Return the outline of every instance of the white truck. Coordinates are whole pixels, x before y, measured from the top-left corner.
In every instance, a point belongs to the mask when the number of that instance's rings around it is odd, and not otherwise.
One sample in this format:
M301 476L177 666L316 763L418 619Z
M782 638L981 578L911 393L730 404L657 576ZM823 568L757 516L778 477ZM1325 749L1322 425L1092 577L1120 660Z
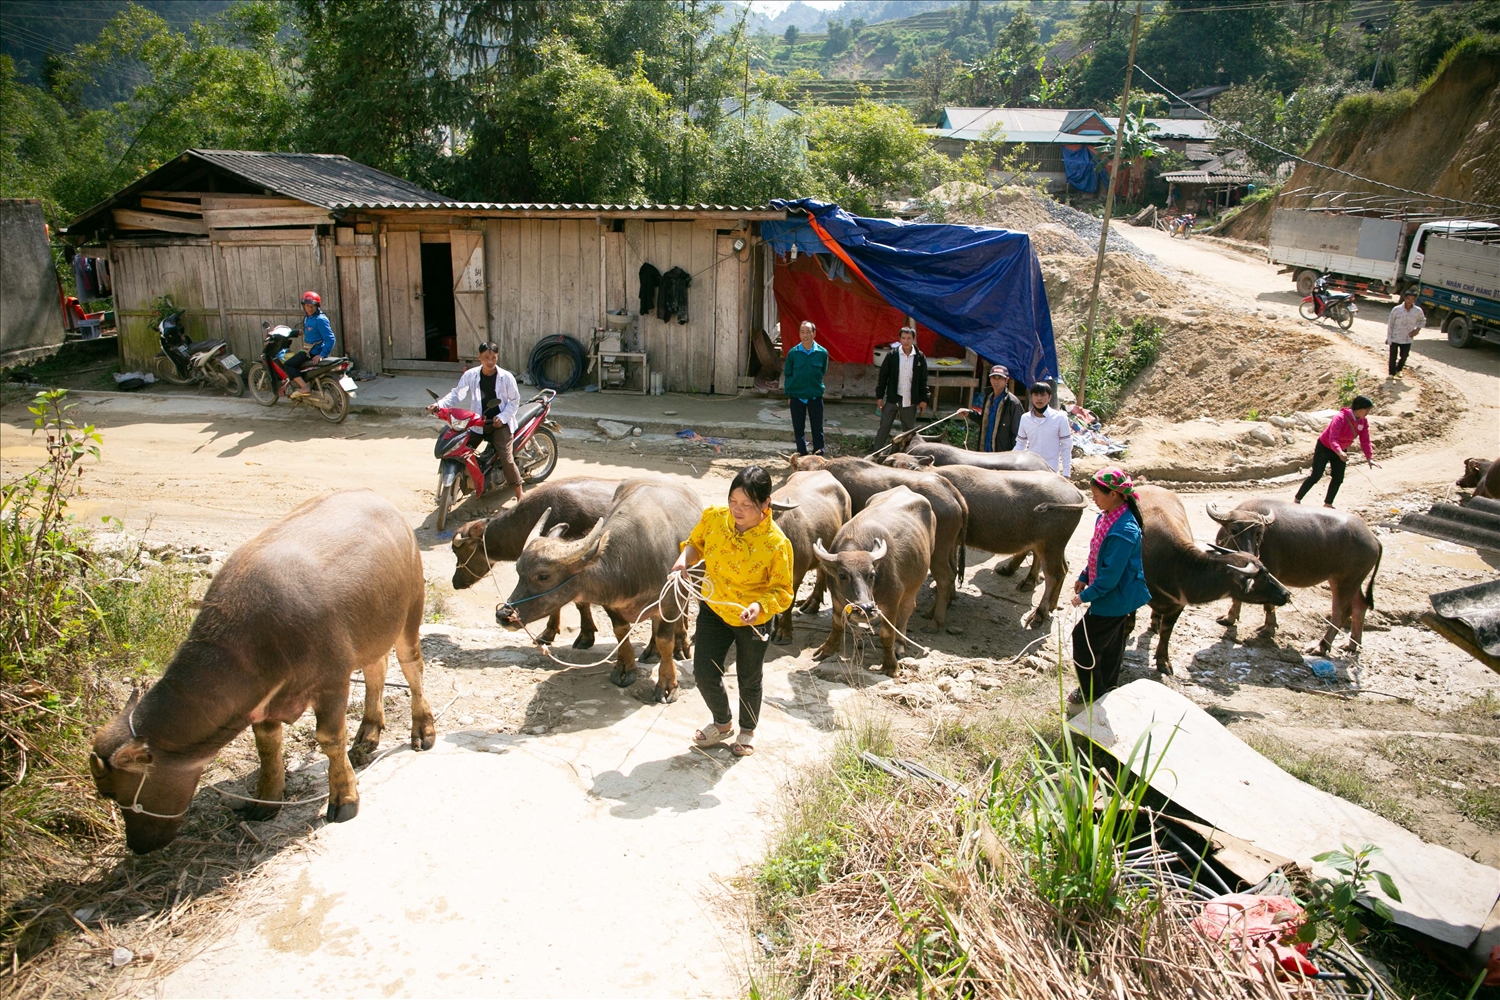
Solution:
M1396 295L1421 281L1427 242L1432 235L1480 234L1500 229L1495 223L1459 219L1424 222L1370 217L1335 212L1277 208L1273 213L1269 254L1271 262L1282 266L1282 273L1293 273L1299 294L1309 296L1318 277L1327 276L1329 286L1362 295Z
M1485 341L1500 345L1500 233L1489 234L1483 239L1472 233L1466 239L1438 235L1428 240L1418 298L1431 323L1435 321L1446 332L1449 343L1462 349Z

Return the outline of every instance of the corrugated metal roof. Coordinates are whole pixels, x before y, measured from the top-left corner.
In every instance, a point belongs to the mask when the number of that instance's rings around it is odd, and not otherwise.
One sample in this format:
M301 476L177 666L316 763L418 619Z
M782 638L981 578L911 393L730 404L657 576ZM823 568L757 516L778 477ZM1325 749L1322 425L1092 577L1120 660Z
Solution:
M1195 171L1180 171L1161 174L1162 179L1172 183L1209 184L1233 184L1264 183L1269 180L1265 175L1234 171L1210 172L1199 170Z
M1217 124L1207 119L1163 118L1146 118L1143 122L1157 126L1157 131L1149 134L1152 139L1178 139L1203 141L1216 138L1218 134ZM1118 129L1119 118L1115 117L1104 117L1112 129Z
M1056 131L1005 131L995 136L995 141L1014 144L1024 143L1031 145L1043 144L1094 145L1102 142L1109 137L1101 135L1085 135ZM929 127L922 131L938 139L951 139L971 142L984 140L989 129L946 129Z
M466 211L525 212L581 212L645 214L710 212L729 213L784 213L770 205L662 204L541 203L505 203L442 201L356 201L335 203L327 207L338 210L379 209L436 209Z
M187 153L279 194L330 209L351 203L374 204L413 202L448 205L455 204L442 195L340 155L203 149L189 149Z

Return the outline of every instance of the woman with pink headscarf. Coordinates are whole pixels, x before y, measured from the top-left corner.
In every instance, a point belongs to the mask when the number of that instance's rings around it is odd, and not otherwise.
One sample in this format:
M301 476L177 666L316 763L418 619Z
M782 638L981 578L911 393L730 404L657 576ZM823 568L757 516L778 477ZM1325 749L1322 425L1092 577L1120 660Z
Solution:
M1075 584L1074 606L1089 604L1088 610L1073 630L1072 642L1079 687L1067 699L1074 705L1092 701L1117 685L1124 652L1124 645L1134 627L1136 610L1151 600L1142 564L1142 522L1131 477L1119 468L1107 468L1097 473L1090 482L1092 499L1101 512L1094 528L1087 565Z

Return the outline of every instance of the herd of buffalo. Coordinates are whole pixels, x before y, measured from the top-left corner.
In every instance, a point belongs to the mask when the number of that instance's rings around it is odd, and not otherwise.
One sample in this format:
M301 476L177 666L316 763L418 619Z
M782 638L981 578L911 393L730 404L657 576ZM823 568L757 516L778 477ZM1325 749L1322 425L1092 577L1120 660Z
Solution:
M385 724L382 700L388 653L393 647L411 690L412 748L433 746L434 717L423 695L420 635L426 593L416 536L397 509L370 491L348 491L312 499L232 554L208 589L190 633L159 681L96 735L90 763L98 791L121 804L130 849L144 854L173 840L206 766L245 726L252 726L261 766L250 816L267 819L283 801L282 726L313 709L318 744L329 760L327 819L346 822L359 811L356 778L348 756L345 717L353 671L363 670L367 701L355 745L377 746ZM1042 598L1021 623L1029 629L1044 625L1056 609L1068 570L1064 551L1085 510L1085 496L1031 453L973 453L934 443L918 443L880 464L856 458L791 457L793 472L771 499L775 521L793 544L795 586L813 571L816 586L798 610L811 614L832 596L833 628L814 656L838 653L850 615L879 631L884 673L895 675L901 639L930 576L935 591L926 631L942 629L964 572L966 548L1012 557L997 570L1010 576L1031 556L1023 591L1043 582ZM519 582L495 615L510 630L547 618L538 642L555 640L563 606L576 604L581 622L574 648L595 644L594 604L605 608L617 642L612 682L627 687L637 679L637 656L627 636L636 622L652 622L652 639L640 661L659 661L654 697L665 703L678 695L676 660L690 657L685 612L663 583L703 508L697 493L663 475L617 481L579 477L545 483L493 518L464 525L452 539L455 589L471 587L500 563L514 562ZM1234 625L1243 603L1263 605L1268 629L1293 587L1331 586L1332 605L1321 649L1347 628L1357 649L1382 553L1381 543L1360 518L1340 511L1259 498L1208 514L1221 526L1215 544L1197 542L1179 496L1159 486L1138 488L1158 670L1170 672L1168 643L1185 606L1231 599L1223 625ZM1458 484L1494 492L1499 464L1477 463ZM773 621L773 642L792 643L790 609Z

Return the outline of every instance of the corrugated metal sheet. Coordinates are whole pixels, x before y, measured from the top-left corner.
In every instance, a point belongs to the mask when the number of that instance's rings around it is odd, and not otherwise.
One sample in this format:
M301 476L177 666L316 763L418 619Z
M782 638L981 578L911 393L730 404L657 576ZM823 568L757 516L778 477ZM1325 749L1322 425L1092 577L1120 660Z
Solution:
M1487 498L1473 498L1464 506L1438 502L1426 513L1407 513L1396 526L1403 530L1423 534L1479 549L1500 551L1500 502Z
M1500 579L1430 595L1430 600L1436 614L1452 622L1461 622L1471 630L1475 644L1492 656L1500 656Z
M402 179L340 155L200 149L189 149L189 154L279 194L330 209L354 203L369 204L405 203L451 206L453 201Z
M1230 184L1263 183L1268 181L1265 175L1236 171L1219 171L1210 173L1206 171L1178 171L1161 174L1162 179L1174 183L1203 184Z
M673 212L678 213L705 212L736 213L783 213L769 205L744 206L708 204L643 204L557 203L490 203L486 202L377 200L339 202L327 207L337 210L380 209L438 209L472 211L549 212L598 212L643 214Z

